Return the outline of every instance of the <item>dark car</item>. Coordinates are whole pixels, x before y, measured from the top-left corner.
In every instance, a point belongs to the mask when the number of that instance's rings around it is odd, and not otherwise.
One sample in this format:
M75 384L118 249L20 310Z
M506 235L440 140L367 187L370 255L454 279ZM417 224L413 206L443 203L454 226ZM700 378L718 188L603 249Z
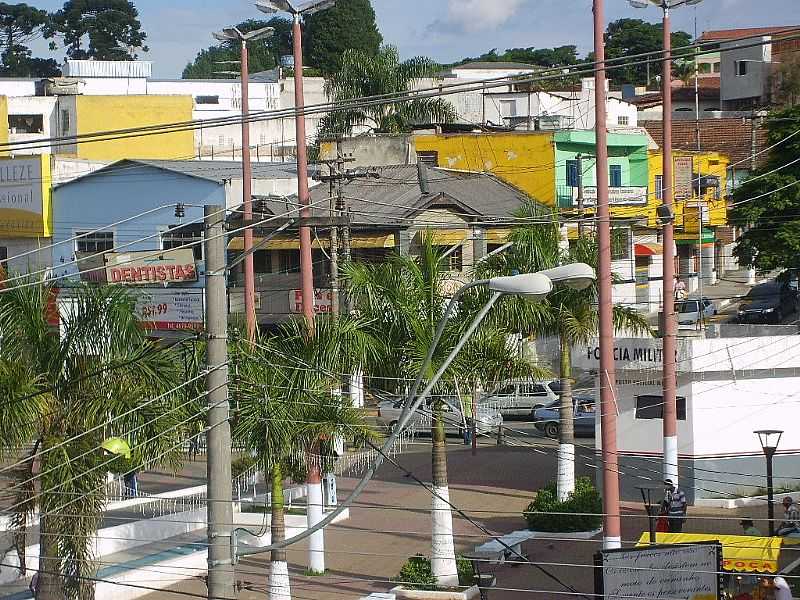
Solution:
M574 432L576 436L595 436L595 399L591 397L574 397ZM535 411L534 420L535 427L549 437L554 439L558 439L560 424L560 412L559 401L554 401Z
M780 323L784 317L795 312L797 308L797 294L787 285L776 282L769 282L753 287L741 302L738 313L738 323Z

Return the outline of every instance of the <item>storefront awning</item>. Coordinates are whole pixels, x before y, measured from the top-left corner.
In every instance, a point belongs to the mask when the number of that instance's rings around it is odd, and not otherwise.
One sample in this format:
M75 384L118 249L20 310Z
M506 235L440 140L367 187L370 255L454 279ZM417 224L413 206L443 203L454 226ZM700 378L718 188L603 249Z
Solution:
M509 229L490 229L486 231L485 239L487 243L492 244L503 244L507 243L511 230Z
M634 246L635 256L640 257L659 256L663 254L663 245L655 243L636 243Z
M764 537L729 535L674 533L656 533L656 540L657 544L687 544L714 541L719 541L723 548L723 569L727 571L755 573L777 573L782 540L778 537ZM636 547L649 546L649 533L643 533Z
M426 236L430 238L433 245L450 246L462 244L469 234L468 230L462 229L449 230L445 229L426 229L418 232L415 237L420 244Z
M395 234L379 234L377 235L352 235L350 243L351 248L395 248ZM296 238L278 237L268 241L262 249L271 250L280 250L299 249L299 240ZM228 246L228 250L241 251L244 249L244 237L238 237L230 240ZM329 238L312 239L312 246L316 248L329 246ZM254 237L254 245L259 244L264 238Z

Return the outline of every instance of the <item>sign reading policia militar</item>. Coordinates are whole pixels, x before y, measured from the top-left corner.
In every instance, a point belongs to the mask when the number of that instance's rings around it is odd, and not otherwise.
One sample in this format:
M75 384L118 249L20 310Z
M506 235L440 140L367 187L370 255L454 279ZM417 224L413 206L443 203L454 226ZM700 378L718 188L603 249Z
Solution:
M49 155L38 155L28 157L0 158L0 236L9 237L48 237L52 235L51 216L51 168Z

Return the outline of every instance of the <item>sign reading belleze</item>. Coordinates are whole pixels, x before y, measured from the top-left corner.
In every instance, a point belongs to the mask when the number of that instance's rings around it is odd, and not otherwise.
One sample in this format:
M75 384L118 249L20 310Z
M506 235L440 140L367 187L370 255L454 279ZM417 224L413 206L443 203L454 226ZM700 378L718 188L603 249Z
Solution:
M50 194L50 156L45 154L31 157L0 159L0 235L10 237L39 237L51 235L50 210L51 201Z

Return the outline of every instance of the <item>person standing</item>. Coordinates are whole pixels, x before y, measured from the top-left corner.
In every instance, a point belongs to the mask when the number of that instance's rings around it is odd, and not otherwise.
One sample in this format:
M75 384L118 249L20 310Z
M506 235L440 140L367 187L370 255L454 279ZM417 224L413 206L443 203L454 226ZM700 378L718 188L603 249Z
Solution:
M762 535L759 529L756 528L752 519L744 519L740 521L740 525L742 526L744 535L749 536L761 537Z
M664 481L665 487L665 497L663 505L668 517L669 533L681 533L686 516L687 510L687 503L685 493L675 485L669 478Z
M773 578L772 585L774 588L774 596L775 600L792 600L793 596L790 588L787 582L783 577L778 576Z
M783 536L800 533L800 512L797 505L789 495L783 498L784 514L784 519L778 528L777 533L778 536Z

